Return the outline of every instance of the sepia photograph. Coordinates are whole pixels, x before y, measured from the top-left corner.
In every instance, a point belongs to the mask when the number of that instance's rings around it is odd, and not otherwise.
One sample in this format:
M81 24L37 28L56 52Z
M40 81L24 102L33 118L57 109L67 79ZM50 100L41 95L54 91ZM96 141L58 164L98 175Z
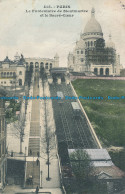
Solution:
M125 0L36 0L0 0L0 10L1 14L0 19L0 193L7 194L39 194L125 194L125 18Z

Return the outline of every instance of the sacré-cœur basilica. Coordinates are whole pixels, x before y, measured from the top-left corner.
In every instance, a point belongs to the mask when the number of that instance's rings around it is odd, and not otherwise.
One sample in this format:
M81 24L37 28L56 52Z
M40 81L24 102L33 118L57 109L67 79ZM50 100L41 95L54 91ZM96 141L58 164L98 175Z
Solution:
M105 44L105 41L103 37L103 32L101 26L95 17L95 10L96 9L92 8L91 13L91 17L89 21L87 23L84 29L84 32L80 34L80 39L76 43L75 47L72 53L70 52L68 56L68 67L70 70L70 72L83 72L87 74L89 73L90 75L94 73L96 75L107 76L111 75L115 76L116 75L120 75L120 56L116 53L115 44L112 42L111 35L109 35L109 40Z

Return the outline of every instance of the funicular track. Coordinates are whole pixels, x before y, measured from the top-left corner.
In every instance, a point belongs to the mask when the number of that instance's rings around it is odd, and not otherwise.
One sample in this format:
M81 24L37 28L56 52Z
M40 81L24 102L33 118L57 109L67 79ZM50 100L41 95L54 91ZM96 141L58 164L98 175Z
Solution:
M58 116L60 117L62 123L63 131L65 136L65 140L67 144L68 148L74 148L73 140L72 137L68 122L66 116L65 110L63 106L63 104L58 104L60 103L56 102L56 107L58 107L58 114L59 112ZM52 88L54 89L54 94L56 94L57 90L56 91L56 87Z
M58 123L57 129L57 133L58 133L58 129L61 128L63 129L62 134L65 139L66 143L67 141L68 148L72 149L75 148L75 149L78 148L96 148L96 144L93 139L92 135L91 135L89 127L85 117L82 112L79 118L74 118L74 114L71 103L77 101L73 99L74 100L63 100L63 103L61 104L58 103L56 99L55 103L53 100L53 103L54 112L56 123ZM51 95L56 96L57 96L57 91L62 91L64 96L74 96L71 88L70 85L67 85L64 83L60 85L54 84L51 87L50 85ZM58 121L59 119L60 121L60 122Z

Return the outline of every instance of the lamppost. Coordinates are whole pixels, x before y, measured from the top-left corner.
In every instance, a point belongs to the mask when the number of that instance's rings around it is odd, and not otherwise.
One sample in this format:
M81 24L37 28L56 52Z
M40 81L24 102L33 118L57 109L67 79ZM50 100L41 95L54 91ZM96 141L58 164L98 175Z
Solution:
M22 148L23 136L21 130L20 132L20 154L22 154Z
M42 169L41 171L41 189L42 187Z
M27 149L27 147L25 147L25 161L26 161Z

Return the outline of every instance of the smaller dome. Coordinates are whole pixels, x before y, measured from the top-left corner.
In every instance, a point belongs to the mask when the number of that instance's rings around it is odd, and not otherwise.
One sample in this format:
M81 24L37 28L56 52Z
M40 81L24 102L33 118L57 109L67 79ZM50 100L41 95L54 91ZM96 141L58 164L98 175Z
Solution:
M106 46L109 48L111 48L115 49L115 45L112 40L111 33L109 36L109 39L107 43L106 42Z
M19 57L19 55L17 51L15 55L17 57Z
M7 55L6 58L5 57L4 62L8 62L7 63L11 62L9 58L8 57Z
M56 52L55 58L59 58L59 56Z
M19 61L20 59L20 57L17 51L16 54L14 57L14 61Z
M80 39L80 40L76 42L75 50L76 49L84 49L85 47L85 43L83 39Z

